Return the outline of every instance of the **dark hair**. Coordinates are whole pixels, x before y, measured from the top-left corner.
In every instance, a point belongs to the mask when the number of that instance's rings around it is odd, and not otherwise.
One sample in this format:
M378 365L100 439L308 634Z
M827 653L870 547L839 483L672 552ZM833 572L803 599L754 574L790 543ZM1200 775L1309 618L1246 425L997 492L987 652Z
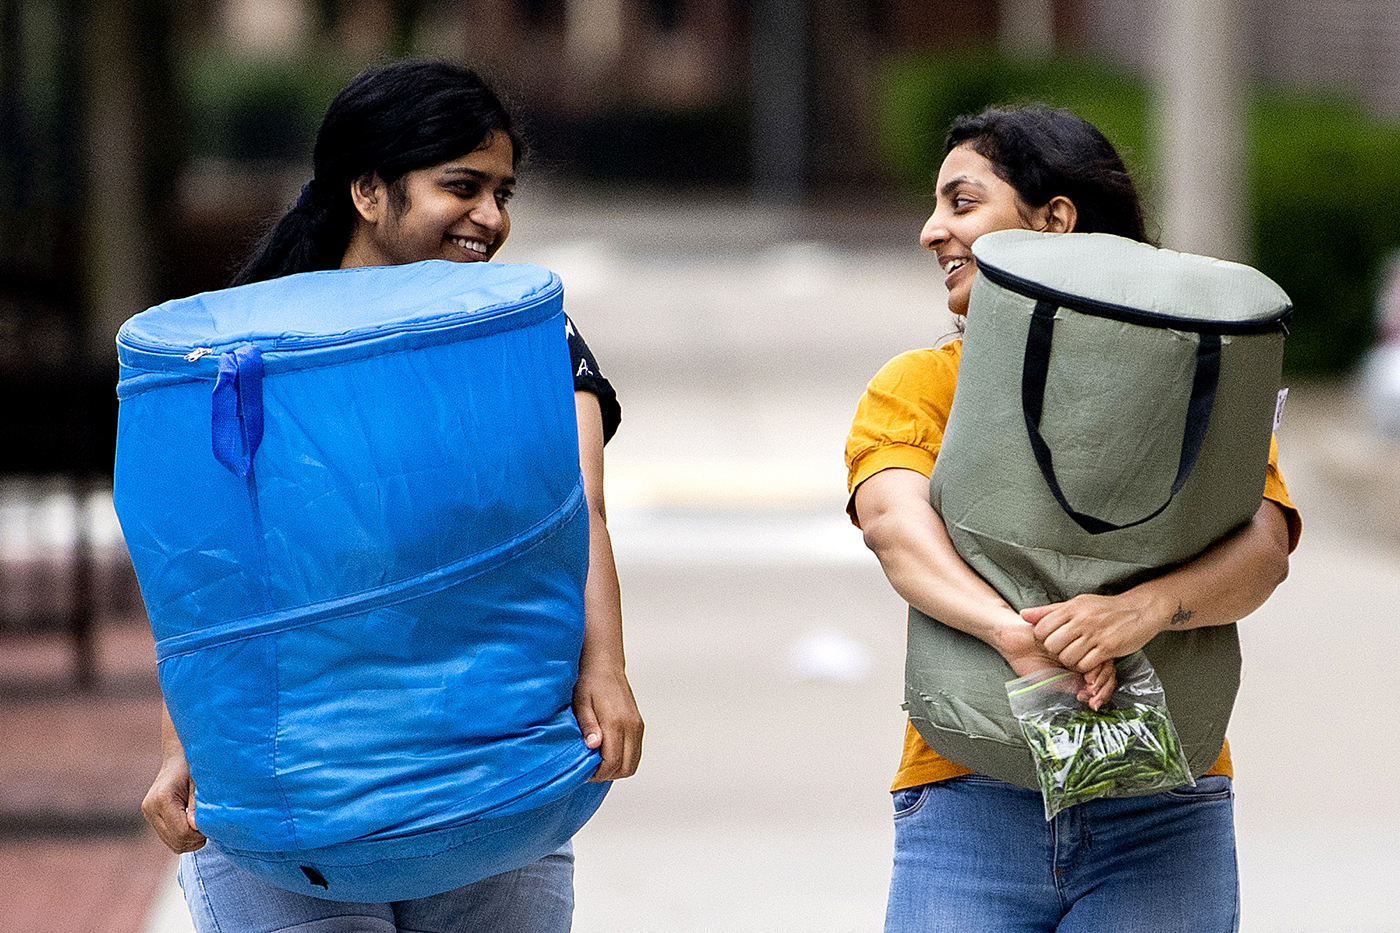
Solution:
M959 117L953 123L946 137L946 152L965 144L990 162L995 173L1013 187L1022 200L1032 207L1041 207L1057 196L1064 196L1073 202L1077 211L1076 232L1107 232L1150 243L1146 233L1144 213L1137 187L1112 143L1092 124L1071 112L1038 104L1014 108L991 107L975 115Z
M391 187L408 172L458 158L481 147L496 132L504 132L513 144L513 166L518 166L524 148L509 110L474 70L442 61L411 61L391 64L360 73L332 102L317 134L313 157L313 176L298 201L264 237L233 281L235 286L301 272L339 267L357 215L350 197L351 181L373 172Z

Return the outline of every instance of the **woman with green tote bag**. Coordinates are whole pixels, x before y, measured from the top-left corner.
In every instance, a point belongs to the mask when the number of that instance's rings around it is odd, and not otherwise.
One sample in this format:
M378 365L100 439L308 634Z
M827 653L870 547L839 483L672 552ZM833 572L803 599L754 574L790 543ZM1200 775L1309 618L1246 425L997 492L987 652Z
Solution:
M943 931L1226 931L1238 928L1238 892L1228 743L1198 769L1196 783L1140 796L1095 799L1063 809L1048 820L1039 791L988 774L979 755L941 749L918 704L912 701L901 763L893 785L897 845L886 922L887 933ZM1038 606L1007 596L973 566L930 499L930 476L942 451L963 355L963 340L939 347L902 353L875 375L859 404L846 449L851 496L848 509L895 589L911 606L911 639L917 617L985 647L1009 678L1058 667L1083 675L1079 699L1097 710L1115 692L1115 661L1141 650L1160 634L1227 628L1259 607L1284 578L1302 526L1276 466L1276 450L1265 429L1267 463L1239 465L1263 484L1241 523L1193 555L1108 592L1072 591ZM920 236L944 272L950 311L965 317L980 271L973 244L984 234L1010 230L1113 235L1151 252L1136 187L1111 143L1091 124L1065 111L1031 107L989 110L954 122L937 182L935 209ZM993 507L1004 489L962 477L956 492ZM970 701L958 711L966 731L976 733L999 713Z

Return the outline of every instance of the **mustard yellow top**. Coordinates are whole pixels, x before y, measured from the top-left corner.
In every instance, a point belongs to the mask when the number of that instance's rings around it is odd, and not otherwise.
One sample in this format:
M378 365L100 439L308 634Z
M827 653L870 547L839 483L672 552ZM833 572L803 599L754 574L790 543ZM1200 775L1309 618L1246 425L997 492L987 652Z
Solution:
M930 475L939 451L954 392L962 341L956 340L938 348L909 351L888 362L870 382L859 403L847 442L848 488L852 496L847 507L853 521L859 524L853 508L854 490L868 477L887 468L904 468ZM891 789L897 790L968 774L972 771L935 753L911 724L906 724L902 758ZM1263 497L1281 505L1287 513L1291 550L1296 548L1301 532L1301 517L1291 501L1277 464L1277 442L1272 439ZM1209 773L1233 776L1228 739Z

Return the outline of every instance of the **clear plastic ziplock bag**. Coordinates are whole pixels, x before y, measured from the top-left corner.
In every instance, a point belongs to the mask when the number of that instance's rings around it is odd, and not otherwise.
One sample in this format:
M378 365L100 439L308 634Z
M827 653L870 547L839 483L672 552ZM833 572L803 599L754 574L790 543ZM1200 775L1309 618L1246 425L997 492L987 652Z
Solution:
M1116 662L1117 686L1108 701L1097 711L1076 698L1084 683L1081 674L1050 668L1007 683L1008 698L1033 757L1048 820L1064 808L1095 798L1132 796L1195 783L1166 706L1163 689L1153 667L1141 650Z

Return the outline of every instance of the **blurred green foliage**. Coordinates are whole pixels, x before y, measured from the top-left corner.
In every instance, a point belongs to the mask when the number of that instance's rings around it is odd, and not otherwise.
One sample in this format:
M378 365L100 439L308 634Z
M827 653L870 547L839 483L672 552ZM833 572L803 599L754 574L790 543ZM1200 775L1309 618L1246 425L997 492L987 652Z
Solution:
M1296 309L1285 362L1293 373L1325 375L1349 370L1373 340L1376 320L1375 305L1387 259L1400 245L1400 124L1371 118L1354 102L1336 98L1304 98L1272 94L1257 97L1252 115L1254 252L1257 265L1286 288Z
M1112 140L1136 177L1142 177L1147 166L1149 93L1145 82L1092 61L1062 58L1039 62L1009 58L987 49L944 54L922 54L892 58L882 68L879 108L881 148L897 181L912 191L932 193L933 181L943 157L943 139L948 126L956 116L977 112L990 105L1014 106L1038 102L1069 109L1093 123Z
M189 56L183 66L192 121L193 148L196 155L239 161L309 162L316 132L331 100L358 70L353 64L329 51L301 51L294 57L253 56L210 47Z
M1249 141L1254 264L1287 290L1296 307L1285 357L1285 369L1294 376L1332 376L1349 370L1372 342L1379 271L1400 244L1400 123L1367 115L1358 104L1343 97L1309 97L1272 91L1255 94L1250 104ZM1155 159L1150 88L1144 80L1091 61L1063 58L1038 63L1007 59L991 51L893 59L883 68L880 107L881 147L892 175L906 190L932 198L934 179L943 154L943 135L952 118L993 104L1010 105L1039 102L1068 109L1088 119L1114 141L1143 190L1151 224Z

